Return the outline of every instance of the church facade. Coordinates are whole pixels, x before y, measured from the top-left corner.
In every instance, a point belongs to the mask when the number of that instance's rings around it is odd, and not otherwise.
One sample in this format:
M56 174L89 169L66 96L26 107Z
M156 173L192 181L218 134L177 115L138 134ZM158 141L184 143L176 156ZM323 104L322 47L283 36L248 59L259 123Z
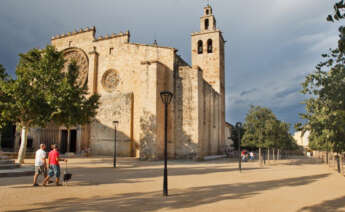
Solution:
M143 159L158 159L163 158L164 146L164 106L160 97L160 91L169 90L175 95L168 109L168 157L173 158L188 158L201 159L206 155L224 154L225 136L225 93L224 40L221 31L216 28L216 21L211 6L204 7L203 15L200 19L200 32L191 33L191 47L192 64L190 65L179 56L176 49L155 44L149 45L130 42L130 32L95 37L96 31L95 27L52 37L51 44L64 53L66 61L76 60L79 67L79 82L81 86L87 84L90 94L96 93L100 95L100 106L97 114L93 121L87 126L78 126L73 128L69 136L63 127L51 126L45 129L32 129L30 132L35 144L51 142L58 143L64 152L87 152L97 155L112 155L114 147L114 128L113 121L118 121L117 132L117 152L119 156L126 156L139 157Z

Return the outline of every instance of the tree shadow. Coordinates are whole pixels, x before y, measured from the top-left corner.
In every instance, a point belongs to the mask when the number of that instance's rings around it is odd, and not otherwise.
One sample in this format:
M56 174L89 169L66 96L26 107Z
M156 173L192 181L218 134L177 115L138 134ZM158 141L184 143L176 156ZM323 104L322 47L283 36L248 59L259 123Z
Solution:
M173 189L169 190L169 197L165 199L162 196L162 191L125 193L106 197L93 196L93 197L87 199L77 198L65 198L49 202L45 202L40 205L35 204L32 209L18 210L11 210L14 211L47 211L51 210L58 211L83 211L93 209L100 211L155 211L161 209L185 209L197 206L210 204L226 200L237 199L245 199L258 194L266 190L273 190L282 187L290 187L301 186L312 183L317 180L328 176L328 174L319 174L321 175L306 176L276 180L247 183L227 184L207 186L193 187L185 189ZM344 198L337 202L338 205Z
M89 186L109 184L120 183L125 183L134 184L140 182L147 182L151 180L149 179L162 176L163 168L159 167L145 167L147 168L140 167L136 168L126 167L121 168L99 167L95 168L83 167L76 167L78 168L69 169L69 172L73 174L72 180L69 186ZM168 167L168 176L203 175L222 172L227 172L238 171L238 168L229 168L226 166L218 166L213 168L207 167L188 167L190 168L182 167ZM0 182L0 186L9 186L14 185L10 188L23 188L23 184L32 182L32 177L28 177L20 180L13 180L10 178L4 180ZM241 170L246 171L259 169L261 168L244 168ZM61 169L62 173L65 170ZM101 178L98 176L102 176Z
M269 162L269 166L285 165L292 166L312 165L322 164L322 161L316 160L312 158L302 157L304 158L298 158L283 160L270 160Z
M345 196L332 200L328 200L323 202L322 203L310 206L304 207L297 211L300 211L298 212L307 211L313 212L326 211L344 211L345 207ZM343 210L338 210L338 209L342 209Z

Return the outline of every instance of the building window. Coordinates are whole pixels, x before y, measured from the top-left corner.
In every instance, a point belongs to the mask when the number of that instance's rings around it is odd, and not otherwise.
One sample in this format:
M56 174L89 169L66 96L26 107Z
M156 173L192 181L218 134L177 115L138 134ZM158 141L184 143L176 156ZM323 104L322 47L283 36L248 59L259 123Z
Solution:
M203 43L200 39L198 42L198 51L197 49L198 53L198 54L202 54L203 52Z
M109 55L111 55L113 51L113 47L109 48Z
M209 19L205 19L205 30L208 30L209 26Z
M72 41L69 41L69 44L68 44L70 48L72 45Z
M212 53L213 51L212 41L210 38L207 42L207 51L208 53Z
M207 8L206 12L206 15L209 15L209 10Z

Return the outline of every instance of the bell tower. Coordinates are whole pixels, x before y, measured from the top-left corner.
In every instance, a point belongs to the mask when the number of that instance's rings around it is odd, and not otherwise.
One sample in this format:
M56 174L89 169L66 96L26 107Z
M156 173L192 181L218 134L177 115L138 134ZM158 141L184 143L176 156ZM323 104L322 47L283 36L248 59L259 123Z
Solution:
M211 6L209 4L204 8L202 17L200 19L200 32L192 33L191 38L192 60L192 65L200 67L202 71L204 80L211 85L214 90L219 94L219 107L217 111L219 111L220 128L218 129L220 134L219 144L221 147L224 143L225 139L224 128L225 130L225 79L224 46L225 42L221 32L216 26L216 20ZM219 153L223 150L219 149Z
M216 28L216 20L213 14L212 6L208 5L204 9L204 13L200 20L200 32L192 33L191 45L192 53L192 66L199 66L203 71L203 75L205 80L219 93L224 95L224 40L222 34L220 30Z

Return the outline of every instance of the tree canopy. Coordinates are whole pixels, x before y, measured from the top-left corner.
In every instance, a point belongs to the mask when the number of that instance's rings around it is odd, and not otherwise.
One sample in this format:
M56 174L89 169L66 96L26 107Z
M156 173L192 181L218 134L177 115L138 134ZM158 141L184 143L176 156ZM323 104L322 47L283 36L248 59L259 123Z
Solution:
M52 122L68 127L88 123L91 118L95 116L99 102L99 96L95 94L93 95L88 94L86 86L80 87L76 84L76 79L78 75L78 68L75 62L69 65L67 73L62 72L65 62L62 52L57 51L53 46L48 46L43 50L33 49L24 54L20 54L20 59L16 69L16 80L2 80L1 89L2 95L6 100L0 99L1 116L4 120L8 120L18 125L22 128L21 145L18 156L18 161L22 163L26 152L27 134L28 127L44 127L47 123ZM0 77L4 78L1 73L4 72L0 70Z
M256 106L251 106L251 107L247 114L244 125L245 132L243 138L243 144L244 146L260 148L267 148L290 149L295 147L292 137L289 132L289 124L281 121L277 119L273 112L269 109L264 107Z
M339 26L339 35L338 46L334 49L330 49L328 53L322 54L322 61L316 65L315 69L311 74L307 75L305 81L302 85L303 86L302 93L308 96L308 99L304 102L306 110L305 114L300 114L300 117L306 121L304 124L299 123L295 126L297 130L310 131L310 147L314 149L321 149L330 148L336 152L341 152L345 150L345 94L345 30L344 26ZM345 18L344 13L345 6L344 1L339 1L334 4L334 14L332 14L327 17L327 21L334 22Z

